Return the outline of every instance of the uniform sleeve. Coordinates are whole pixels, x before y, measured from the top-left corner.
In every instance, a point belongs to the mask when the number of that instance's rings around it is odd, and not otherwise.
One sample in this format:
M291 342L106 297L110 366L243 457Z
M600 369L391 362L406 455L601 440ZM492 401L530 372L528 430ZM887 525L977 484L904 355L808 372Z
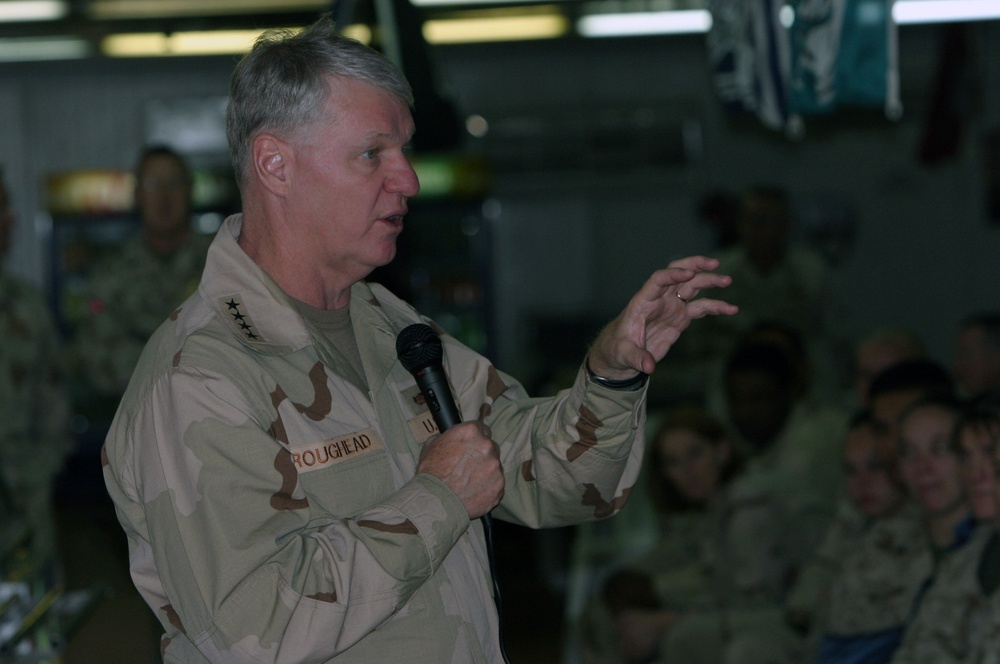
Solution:
M168 629L180 630L212 662L324 662L363 638L392 615L412 609L406 602L433 573L470 523L461 502L439 480L420 474L380 502L349 519L317 518L296 490L295 470L273 422L262 422L228 379L189 368L177 368L156 383L130 420L114 422L106 467L107 481L131 540L133 577L148 601L166 598L158 616Z
M611 390L589 382L581 368L572 387L546 399L529 399L519 383L487 364L471 382L485 385L485 398L477 410L476 396L471 397L464 391L463 413L478 412L490 428L500 448L506 479L505 496L494 513L500 518L535 528L568 525L613 515L623 507L638 477L644 447L645 389L633 392Z

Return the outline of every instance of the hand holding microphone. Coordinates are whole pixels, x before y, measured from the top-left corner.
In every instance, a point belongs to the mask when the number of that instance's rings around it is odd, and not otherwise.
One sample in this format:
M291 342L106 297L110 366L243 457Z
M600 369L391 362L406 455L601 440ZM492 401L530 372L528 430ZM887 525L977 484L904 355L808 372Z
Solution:
M427 324L413 324L402 330L397 338L396 349L400 362L415 378L441 433L425 442L416 471L438 477L453 490L465 506L471 519L485 515L500 502L504 491L504 479L497 446L489 437L488 427L479 422L462 423L442 365L443 352L439 335Z

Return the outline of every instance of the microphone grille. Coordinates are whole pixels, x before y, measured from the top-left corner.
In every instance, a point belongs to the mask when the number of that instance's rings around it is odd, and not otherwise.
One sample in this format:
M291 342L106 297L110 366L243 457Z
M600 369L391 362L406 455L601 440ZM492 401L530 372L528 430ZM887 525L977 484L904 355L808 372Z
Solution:
M409 325L400 332L396 340L396 350L398 358L404 367L411 373L441 362L443 354L442 345L439 336L430 325L418 323Z

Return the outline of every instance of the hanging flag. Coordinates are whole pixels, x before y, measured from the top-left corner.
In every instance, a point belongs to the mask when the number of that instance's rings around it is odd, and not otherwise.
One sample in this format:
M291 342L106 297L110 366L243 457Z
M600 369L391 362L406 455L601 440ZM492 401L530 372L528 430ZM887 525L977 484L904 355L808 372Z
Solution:
M768 128L781 130L787 121L786 85L788 78L789 55L786 31L779 21L779 11L785 0L708 0L708 8L712 17L712 26L707 35L708 47L716 92L726 107L736 112L755 115Z
M793 134L800 130L803 116L832 113L843 107L882 107L891 119L901 116L899 92L896 27L891 14L893 0L708 0L713 22L708 35L708 47L716 92L727 108L756 114L765 126Z

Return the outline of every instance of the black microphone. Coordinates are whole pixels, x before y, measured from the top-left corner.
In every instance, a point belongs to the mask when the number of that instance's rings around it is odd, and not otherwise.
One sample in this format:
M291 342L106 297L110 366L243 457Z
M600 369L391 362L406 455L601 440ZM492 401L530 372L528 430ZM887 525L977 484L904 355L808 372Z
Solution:
M426 401L438 429L442 432L460 423L461 419L442 364L443 351L440 337L430 325L417 323L409 325L400 332L396 340L396 352L401 363L415 378L418 386Z
M442 365L443 349L439 335L428 324L410 324L400 332L396 341L396 350L398 358L403 367L413 375L421 392L426 400L437 427L442 432L462 422ZM490 512L481 516L495 603L497 608L499 626L499 645L503 662L509 664L503 637L503 610L500 589L498 584L494 550L493 521Z

